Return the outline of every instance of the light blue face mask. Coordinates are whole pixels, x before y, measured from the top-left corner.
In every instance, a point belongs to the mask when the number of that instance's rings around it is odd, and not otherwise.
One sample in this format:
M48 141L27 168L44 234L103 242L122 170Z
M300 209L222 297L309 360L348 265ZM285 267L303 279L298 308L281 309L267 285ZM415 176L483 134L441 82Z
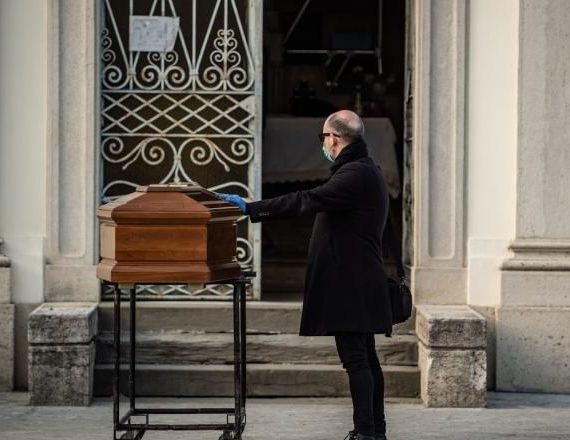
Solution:
M326 149L324 143L322 146L322 150L325 157L328 161L333 162L334 162L334 159L328 150Z

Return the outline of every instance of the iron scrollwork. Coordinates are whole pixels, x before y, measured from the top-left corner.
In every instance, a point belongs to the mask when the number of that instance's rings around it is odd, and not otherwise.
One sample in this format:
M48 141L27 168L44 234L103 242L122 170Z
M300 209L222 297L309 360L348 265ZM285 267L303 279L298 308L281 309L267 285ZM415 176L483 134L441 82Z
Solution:
M252 165L255 154L254 105L255 98L253 61L236 0L199 1L153 0L104 0L104 24L101 33L101 154L103 173L102 202L111 201L142 184L197 181L212 190L232 190L244 196L252 196L248 170ZM128 50L128 15L141 14L144 7L148 16L182 16L174 50L169 52L133 52ZM144 286L143 295L166 297L181 295L220 298L231 293L226 287L214 286L192 290L182 286ZM240 221L237 255L241 265L253 266L253 246L243 217ZM201 32L197 20L209 23Z

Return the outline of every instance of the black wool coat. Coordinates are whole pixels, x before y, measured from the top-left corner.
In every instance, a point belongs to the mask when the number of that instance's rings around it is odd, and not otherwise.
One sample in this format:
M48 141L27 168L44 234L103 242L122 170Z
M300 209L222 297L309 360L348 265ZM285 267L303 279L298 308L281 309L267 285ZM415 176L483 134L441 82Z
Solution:
M333 335L338 332L386 333L392 331L391 312L382 254L382 237L388 214L389 204L387 187L381 172L368 155L367 147L361 140L346 146L336 159L331 168L332 175L326 183L313 189L295 192L274 198L248 203L247 212L252 222L297 216L307 213L316 213L310 244L305 282L303 309L299 335L308 336Z

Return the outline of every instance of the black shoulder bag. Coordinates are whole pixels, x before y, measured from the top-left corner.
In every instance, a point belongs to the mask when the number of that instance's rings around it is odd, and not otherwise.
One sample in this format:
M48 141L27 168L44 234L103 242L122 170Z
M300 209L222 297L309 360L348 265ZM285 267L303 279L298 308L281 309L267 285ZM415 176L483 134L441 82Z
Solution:
M399 280L388 277L387 281L392 313L392 323L395 324L404 322L409 319L412 313L412 295L407 283L404 268L402 263L401 248L398 246L399 240L396 239L394 226L391 214L388 217L389 228L387 238L389 250L395 261Z

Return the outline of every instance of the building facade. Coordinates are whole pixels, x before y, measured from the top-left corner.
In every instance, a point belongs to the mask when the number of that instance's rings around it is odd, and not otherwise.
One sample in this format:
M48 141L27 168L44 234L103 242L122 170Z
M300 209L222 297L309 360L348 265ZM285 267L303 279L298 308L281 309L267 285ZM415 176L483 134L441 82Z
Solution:
M570 392L570 331L566 324L570 319L570 205L565 189L570 185L569 108L570 61L565 52L570 42L570 4L563 0L472 0L409 0L407 4L407 115L404 193L404 239L414 298L417 305L467 305L487 318L488 332L487 350L489 386L498 390L519 391ZM19 389L27 388L27 317L41 303L76 302L101 303L103 294L95 275L98 253L96 208L105 192L105 122L101 115L110 99L121 102L101 82L107 2L86 0L1 1L0 6L0 234L3 240L1 251L10 263L0 263L2 312L8 318L0 324L3 339L13 341L13 378L5 382ZM249 46L242 56L250 83L232 94L217 90L217 94L232 96L245 113L242 120L235 123L236 139L246 139L245 151L229 158L230 165L247 157L235 180L253 197L260 197L262 84L262 0L238 2L244 19L243 38ZM260 230L254 227L242 233L253 261L259 261ZM205 85L191 92L209 103ZM231 17L233 1L221 1L219 6ZM251 301L263 299L257 284ZM212 139L216 133L214 127L202 137ZM164 139L164 128L156 129ZM225 129L224 140L232 139Z

